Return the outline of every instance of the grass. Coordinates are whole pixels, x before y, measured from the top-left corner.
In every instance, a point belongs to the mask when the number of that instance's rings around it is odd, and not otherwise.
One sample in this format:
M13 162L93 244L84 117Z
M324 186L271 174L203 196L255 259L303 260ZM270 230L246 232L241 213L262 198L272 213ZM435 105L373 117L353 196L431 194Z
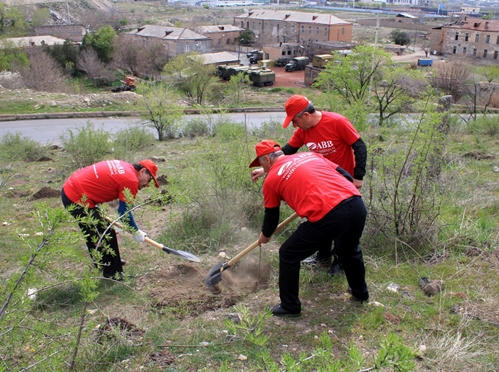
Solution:
M51 222L61 206L59 198L31 201L28 197L40 189L50 167L49 186L58 190L64 181L66 154L61 150L53 150L50 164L14 161L15 177L8 178L0 189L0 222L4 222L0 256L0 299L4 300L42 238L36 232L45 232L52 225L57 226L47 249L37 256L9 309L16 309L0 322L1 334L12 336L0 348L5 363L14 369L40 363L31 370L61 369L70 358L74 349L82 314L86 318L75 368L93 371L147 370L187 371L240 370L249 371L266 370L327 371L351 371L369 368L396 370L394 366L376 367L383 349L392 357L412 361L416 371L494 371L499 362L497 340L499 329L497 266L498 224L496 174L490 170L494 160L476 160L462 157L464 144L472 150L470 135L462 131L447 138L447 164L440 179L446 191L439 222L439 241L429 248L431 255L418 256L407 246L386 239L383 248L375 247L367 234L362 242L372 303L363 306L349 301L344 274L332 279L320 268L302 268L300 280L300 295L303 305L303 317L290 320L268 317L268 307L279 302L277 282L277 248L293 230L295 224L262 249L256 249L227 272L235 283L246 286L252 279L237 282L246 272L243 264L262 262L269 266L268 287L247 291L227 286L219 296L203 291L202 279L223 252L231 258L257 238L262 215L260 185L250 182L247 165L253 156L253 144L260 138L241 136L225 127L214 137L173 140L138 150L136 158L165 154L168 161L159 164L159 174L166 174L170 185L163 186L172 196L170 203L149 205L137 211L134 218L154 239L168 246L197 254L202 261L199 265L190 264L150 246L137 244L127 234L120 234L120 248L128 262L125 271L133 277L122 284L99 280L91 285L90 261L76 224L67 216L57 223ZM123 318L145 333L140 338L130 330L115 329L111 337L96 341L105 321L114 317ZM419 285L421 277L444 281L443 291L432 297L424 295ZM404 144L404 131L393 131L381 146ZM480 144L493 153L495 138L481 134ZM147 189L139 192L140 200L157 196L157 190ZM265 129L277 137L290 135L284 130L270 126ZM30 301L25 294L31 286L40 290L35 301ZM163 364L167 350L175 358L171 364ZM26 314L22 322L15 321L17 313ZM395 292L388 288L392 282L399 287ZM470 248L477 248L481 254L470 254ZM403 357L410 350L418 357ZM242 323L233 322L235 312ZM26 196L16 196L17 190L25 192ZM283 218L291 213L284 208Z

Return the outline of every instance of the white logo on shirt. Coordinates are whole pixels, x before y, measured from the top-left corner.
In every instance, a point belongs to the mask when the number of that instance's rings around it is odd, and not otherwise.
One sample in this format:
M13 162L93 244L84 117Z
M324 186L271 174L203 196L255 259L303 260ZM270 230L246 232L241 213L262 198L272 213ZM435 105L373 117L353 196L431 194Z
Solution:
M323 149L335 148L334 147L333 141L329 140L328 141L324 141L316 143L312 142L307 143L306 146L312 151L317 151Z
M285 173L287 169L291 166L292 162L293 161L289 161L289 162L284 163L278 171L278 176L282 176L283 173Z

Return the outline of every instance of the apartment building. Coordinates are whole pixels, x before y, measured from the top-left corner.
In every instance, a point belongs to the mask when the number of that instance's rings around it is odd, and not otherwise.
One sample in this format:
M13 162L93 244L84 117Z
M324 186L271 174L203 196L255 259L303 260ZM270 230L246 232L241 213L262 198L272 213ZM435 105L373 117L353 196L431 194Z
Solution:
M298 44L306 48L315 42L332 41L340 41L351 42L352 38L352 23L343 20L330 14L297 12L293 11L281 10L262 9L260 10L252 10L245 14L234 17L234 25L246 29L251 29L254 33L256 37L255 43L260 46L271 44L293 43Z
M486 20L468 17L464 19L451 24L438 27L432 29L430 41L430 49L434 54L451 55L466 57L486 59L494 61L498 61L499 57L499 20Z

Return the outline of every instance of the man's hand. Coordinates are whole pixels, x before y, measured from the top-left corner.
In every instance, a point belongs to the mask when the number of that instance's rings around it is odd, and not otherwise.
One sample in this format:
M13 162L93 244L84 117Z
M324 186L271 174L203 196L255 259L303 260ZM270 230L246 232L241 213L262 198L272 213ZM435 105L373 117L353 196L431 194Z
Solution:
M271 237L267 237L261 233L260 234L258 241L259 246L262 246L260 245L268 243L271 239Z
M251 179L255 182L261 177L265 174L264 169L262 168L257 168L251 172Z
M353 181L354 186L358 189L361 189L363 184L363 180L359 180L355 179Z
M139 230L136 231L133 236L134 240L138 242L144 242L147 235L145 232L139 229Z

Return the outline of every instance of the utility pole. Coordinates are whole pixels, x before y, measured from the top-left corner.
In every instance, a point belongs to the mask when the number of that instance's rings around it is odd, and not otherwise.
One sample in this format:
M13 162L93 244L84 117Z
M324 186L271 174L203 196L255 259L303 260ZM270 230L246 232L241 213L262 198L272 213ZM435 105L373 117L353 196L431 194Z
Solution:
M66 0L67 7L68 19L70 25L72 24L71 15L70 13L69 0Z
M380 14L377 14L376 23L375 41L374 48L374 53L376 52L378 40L379 22L380 24L379 15ZM368 107L370 104L371 97L372 79L372 75L371 75L369 84L368 101ZM375 55L373 55L372 62L372 71L374 70L375 60Z

